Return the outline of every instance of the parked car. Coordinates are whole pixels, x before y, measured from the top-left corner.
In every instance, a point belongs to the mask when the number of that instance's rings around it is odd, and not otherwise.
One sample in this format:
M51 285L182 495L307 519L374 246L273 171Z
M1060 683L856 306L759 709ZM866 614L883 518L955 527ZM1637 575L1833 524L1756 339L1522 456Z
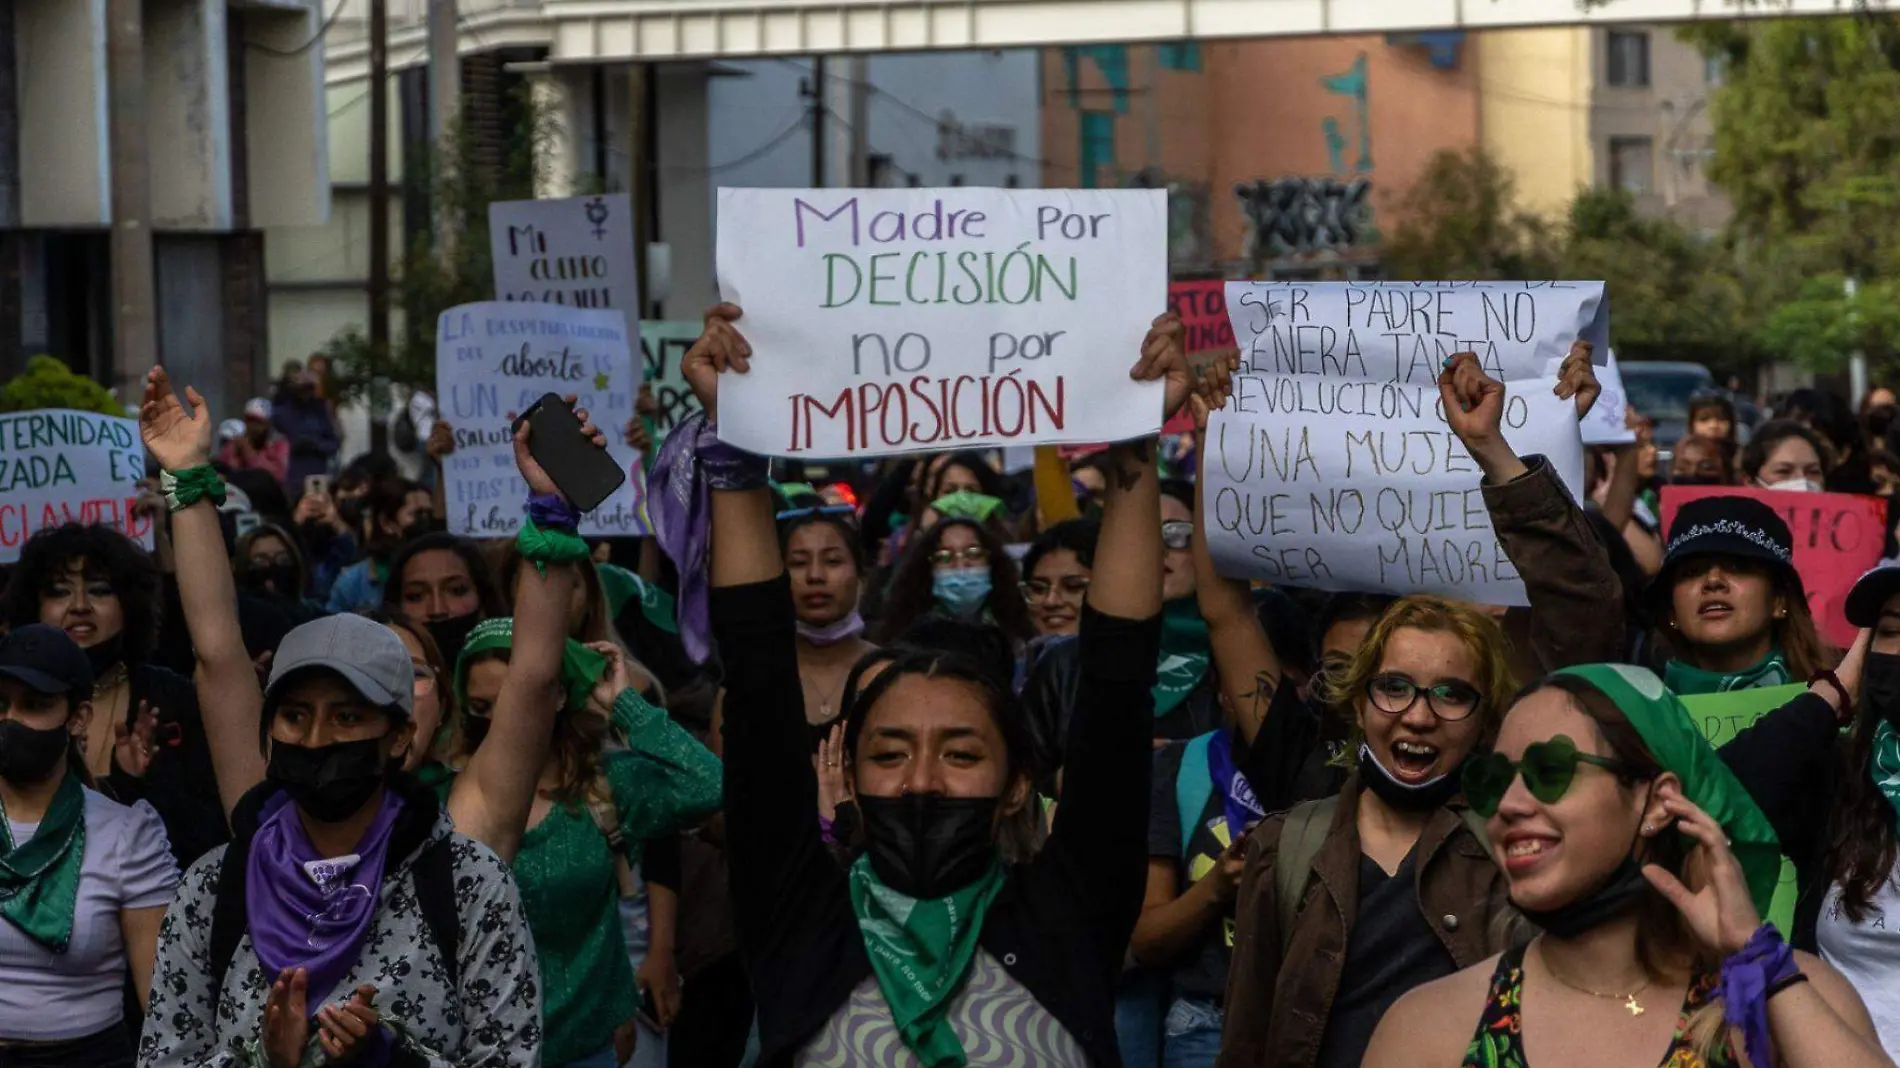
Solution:
M1694 396L1716 390L1716 381L1709 369L1699 363L1631 360L1619 362L1627 404L1640 414L1651 420L1654 426L1653 435L1659 450L1659 462L1666 471L1676 443L1685 435L1689 402Z

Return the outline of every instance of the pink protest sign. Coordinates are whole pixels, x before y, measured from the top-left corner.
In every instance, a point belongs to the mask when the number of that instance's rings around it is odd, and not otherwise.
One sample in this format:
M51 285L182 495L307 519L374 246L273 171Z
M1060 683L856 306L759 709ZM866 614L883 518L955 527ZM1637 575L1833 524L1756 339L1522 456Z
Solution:
M1169 288L1170 309L1179 314L1186 329L1185 348L1188 356L1236 348L1236 341L1226 307L1224 280L1171 281ZM1163 427L1163 432L1171 434L1187 433L1193 430L1191 413L1185 408Z
M1713 496L1738 496L1756 499L1770 506L1788 523L1794 542L1794 565L1801 574L1811 612L1824 638L1844 649L1852 644L1858 632L1846 621L1843 602L1856 579L1881 559L1885 541L1887 502L1880 498L1847 494L1776 491L1731 487L1664 486L1661 493L1662 525L1666 534L1679 508L1687 502Z

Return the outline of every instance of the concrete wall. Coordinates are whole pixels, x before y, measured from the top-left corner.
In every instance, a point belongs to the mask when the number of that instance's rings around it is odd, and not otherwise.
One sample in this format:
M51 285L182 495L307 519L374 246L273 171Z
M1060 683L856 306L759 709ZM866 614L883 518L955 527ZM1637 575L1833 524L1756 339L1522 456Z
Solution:
M320 225L327 219L330 207L329 120L323 83L323 56L321 48L309 48L299 55L284 56L249 48L242 60L248 134L246 147L250 224L259 227ZM285 52L305 44L320 28L322 15L314 4L305 4L299 12L281 12L253 9L245 14L244 38Z
M110 218L110 189L107 135L105 0L14 0L16 17L16 55L20 95L21 221L25 227L83 227L107 225Z
M226 55L228 47L224 5L204 0L145 0L144 58L152 222L156 229L219 230L233 226L231 171L232 133Z
M1596 159L1592 138L1593 47L1589 29L1544 28L1486 32L1475 39L1483 88L1481 115L1482 143L1487 152L1513 172L1520 207L1552 217L1564 213L1578 190L1596 182Z
M670 292L661 305L666 319L695 319L717 299L712 243L713 187L708 180L709 140L708 116L711 85L717 82L704 64L673 64L653 68L657 124L656 137L659 166L656 184L658 219L655 238L670 247Z
M1705 151L1712 148L1712 130L1707 107L1711 86L1707 64L1696 48L1677 39L1672 26L1636 25L1616 29L1649 35L1650 85L1641 89L1610 86L1607 76L1607 29L1576 31L1587 34L1593 46L1594 93L1592 99L1590 141L1594 156L1593 180L1600 185L1611 185L1611 138L1649 138L1652 162L1648 194L1638 197L1638 205L1645 211L1667 214L1693 229L1714 230L1726 221L1730 210L1726 199L1707 182Z

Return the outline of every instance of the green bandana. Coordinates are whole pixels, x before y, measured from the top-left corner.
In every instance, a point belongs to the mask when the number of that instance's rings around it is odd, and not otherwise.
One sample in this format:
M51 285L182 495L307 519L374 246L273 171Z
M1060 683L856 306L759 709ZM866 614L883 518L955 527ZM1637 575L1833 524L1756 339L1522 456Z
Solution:
M1169 602L1164 606L1157 680L1152 690L1155 717L1162 717L1174 711L1200 683L1206 672L1211 658L1208 626L1200 614L1195 597L1186 597Z
M72 935L84 849L84 790L78 777L70 774L62 782L32 838L16 845L0 803L0 843L6 847L0 856L0 914L37 943L54 953L66 953Z
M539 574L546 575L546 565L550 563L576 563L591 557L591 551L586 542L575 533L557 528L543 529L536 526L532 519L524 518L516 539L517 550L522 559L534 565Z
M818 489L810 482L772 482L772 486L788 504L800 497L815 497L820 495Z
M986 522L1003 507L1003 502L996 497L965 490L941 497L931 503L930 507L939 514L940 519L963 519L979 523Z
M562 658L561 679L567 693L566 711L581 708L606 671L607 659L573 639L566 639ZM454 690L458 708L467 708L467 678L470 665L479 655L496 650L511 649L513 644L513 619L508 617L486 619L469 632L456 666Z
M610 615L617 619L628 604L637 600L643 617L652 625L669 634L678 634L675 599L658 586L643 579L635 573L613 564L598 564L597 568L607 599Z
M1768 913L1779 873L1781 852L1775 832L1750 795L1694 725L1680 700L1650 670L1621 664L1592 664L1563 669L1556 674L1580 678L1601 690L1629 720L1664 769L1675 773L1682 781L1684 795L1718 823L1730 839L1731 848L1742 869L1756 907L1764 915Z
M961 1068L968 1059L946 1015L951 998L965 979L976 952L985 915L1004 883L1003 867L994 864L982 878L942 898L923 900L907 897L883 885L872 870L868 856L861 856L849 870L849 894L875 977L903 1041L926 1068Z
M1900 815L1900 734L1889 722L1883 721L1876 727L1869 771L1873 782L1896 812Z
M1713 693L1723 693L1760 687L1780 686L1796 681L1790 676L1782 653L1777 649L1755 665L1741 672L1731 673L1712 672L1697 668L1681 660L1671 659L1665 666L1663 683L1673 693L1686 696Z

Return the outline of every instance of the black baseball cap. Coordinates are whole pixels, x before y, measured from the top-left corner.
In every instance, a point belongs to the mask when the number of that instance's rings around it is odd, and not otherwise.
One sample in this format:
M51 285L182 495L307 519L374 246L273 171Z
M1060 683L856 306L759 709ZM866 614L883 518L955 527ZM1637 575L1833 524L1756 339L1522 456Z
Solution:
M76 694L89 699L94 683L92 667L86 652L62 629L45 624L31 624L14 629L0 641L0 676L10 677L43 694Z
M1768 505L1754 498L1739 496L1709 496L1682 504L1669 528L1662 568L1648 588L1651 601L1668 594L1678 564L1695 557L1718 555L1761 562L1789 584L1794 595L1805 596L1802 579L1793 562L1793 538L1787 523Z
M1853 626L1859 628L1873 628L1879 621L1881 611L1887 601L1900 592L1900 566L1886 564L1871 569L1858 579L1847 596L1844 607L1847 620Z

